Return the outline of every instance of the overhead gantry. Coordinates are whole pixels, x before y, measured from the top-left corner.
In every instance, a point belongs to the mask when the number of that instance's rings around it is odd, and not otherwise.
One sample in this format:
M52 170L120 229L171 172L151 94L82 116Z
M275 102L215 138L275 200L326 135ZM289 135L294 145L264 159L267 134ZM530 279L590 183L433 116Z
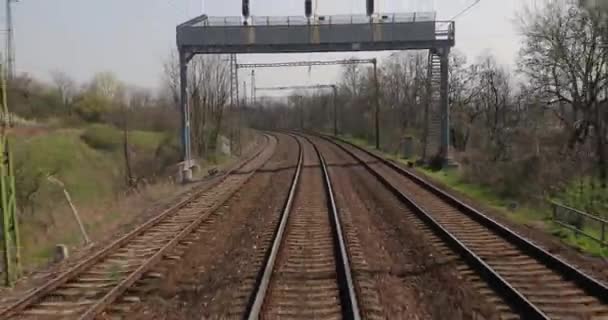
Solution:
M307 16L276 17L250 17L248 10L243 10L244 17L212 17L202 15L177 26L177 46L179 51L181 88L182 138L183 180L191 180L191 169L194 165L192 159L190 137L190 113L187 95L187 73L189 61L197 54L289 53L322 52L376 51L391 50L413 50L428 49L440 56L441 78L440 106L441 118L441 146L437 153L447 157L449 137L448 93L448 57L450 49L455 43L455 29L453 21L436 21L434 13L402 13L337 16L319 16L311 17L307 9Z

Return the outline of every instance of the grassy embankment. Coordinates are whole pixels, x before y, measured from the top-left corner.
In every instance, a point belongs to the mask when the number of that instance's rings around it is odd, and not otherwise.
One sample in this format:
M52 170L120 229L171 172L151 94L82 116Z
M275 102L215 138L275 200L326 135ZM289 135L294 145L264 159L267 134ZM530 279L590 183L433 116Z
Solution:
M124 162L121 130L104 125L90 125L81 129L65 129L47 130L33 134L13 134L11 138L16 166L16 173L22 244L22 253L24 265L29 268L48 262L52 256L55 245L61 243L72 247L82 244L81 235L60 187L47 179L50 174L64 183L81 216L90 237L95 240L105 236L119 226L130 221L143 209L158 201L175 193L177 189L168 179L161 179L136 193L127 195L125 191ZM134 171L141 170L144 165L153 166L150 171L174 164L173 157L178 156L179 148L174 138L158 132L132 131L129 136L134 160ZM224 156L207 160L211 163L225 160Z
M500 197L491 187L468 182L457 169L450 169L439 171L434 171L418 166L417 169L433 180L447 186L485 206L489 207L516 223L528 225L554 235L559 238L565 243L591 255L608 257L608 248L602 246L595 241L583 236L576 236L574 232L564 229L551 221L551 210L549 206L535 204L519 203L517 199L508 199ZM561 194L551 200L563 203L567 203L578 208L577 203L588 203L588 198L594 198L604 211L608 213L608 209L604 207L608 202L608 195L601 194L597 187L593 189L588 180L572 182ZM362 147L373 148L367 141L347 136L340 137ZM408 159L401 158L397 155L383 152L384 156L403 163L407 163ZM599 230L586 226L584 231L599 237Z

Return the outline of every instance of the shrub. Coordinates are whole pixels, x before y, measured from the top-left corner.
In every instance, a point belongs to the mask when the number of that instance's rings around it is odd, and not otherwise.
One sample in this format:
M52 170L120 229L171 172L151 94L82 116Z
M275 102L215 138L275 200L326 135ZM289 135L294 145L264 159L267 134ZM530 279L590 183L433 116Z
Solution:
M81 96L77 98L74 105L74 109L77 115L81 117L84 120L90 122L97 122L101 121L104 115L110 112L114 109L111 102L106 98L96 94L86 93Z
M89 126L82 134L81 138L84 142L92 148L100 150L109 151L113 151L117 150L121 147L122 143L122 137L121 132L117 129L110 126L97 124Z
M159 165L159 169L163 171L180 162L181 152L181 148L179 140L177 136L172 134L166 134L162 141L158 146L155 153L156 159Z
M431 157L428 163L428 168L433 171L438 171L442 169L444 165L444 160L440 155L436 155L432 157Z

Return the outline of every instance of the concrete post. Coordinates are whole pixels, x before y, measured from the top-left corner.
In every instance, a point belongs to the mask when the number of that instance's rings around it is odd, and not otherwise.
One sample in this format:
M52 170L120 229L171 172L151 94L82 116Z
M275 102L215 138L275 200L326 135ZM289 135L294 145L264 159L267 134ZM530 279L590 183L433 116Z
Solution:
M190 134L190 111L188 101L188 94L187 90L188 84L188 64L189 60L186 54L180 51L179 57L180 71L180 99L181 121L182 137L181 135L182 145L182 165L180 169L181 171L181 182L186 183L192 180L192 166Z
M440 94L441 129L440 154L441 157L446 163L449 158L449 144L450 140L449 133L450 124L449 103L449 54L450 50L448 46L440 50L441 56L440 60L441 62L441 71Z

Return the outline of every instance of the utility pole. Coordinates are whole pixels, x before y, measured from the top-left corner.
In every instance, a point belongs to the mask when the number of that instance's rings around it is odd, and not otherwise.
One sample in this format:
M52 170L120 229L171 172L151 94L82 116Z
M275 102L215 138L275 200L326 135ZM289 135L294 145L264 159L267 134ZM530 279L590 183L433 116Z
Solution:
M379 86L377 72L377 60L373 58L373 67L375 91L375 146L378 151L380 148L380 136L379 123L380 101Z
M231 152L235 152L237 144L235 140L237 140L235 136L238 135L238 145L240 145L240 119L239 96L239 87L238 74L237 55L235 54L230 54L230 92L231 124L232 122L230 133L230 146Z
M256 101L256 95L255 74L255 70L252 70L251 73L251 96L250 103L253 105L251 106L255 105Z
M6 46L7 50L7 76L9 80L13 78L15 74L15 63L14 40L13 22L12 11L12 3L19 0L6 0L6 20L7 38L7 42Z
M247 106L247 88L246 81L243 81L243 105Z
M334 129L334 136L338 137L338 125L337 120L338 116L337 111L337 86L335 85L331 85L331 86L333 90L333 119L334 125L333 123Z
M298 102L300 117L300 130L303 131L304 129L304 113L303 102L303 98L302 96L298 96Z

